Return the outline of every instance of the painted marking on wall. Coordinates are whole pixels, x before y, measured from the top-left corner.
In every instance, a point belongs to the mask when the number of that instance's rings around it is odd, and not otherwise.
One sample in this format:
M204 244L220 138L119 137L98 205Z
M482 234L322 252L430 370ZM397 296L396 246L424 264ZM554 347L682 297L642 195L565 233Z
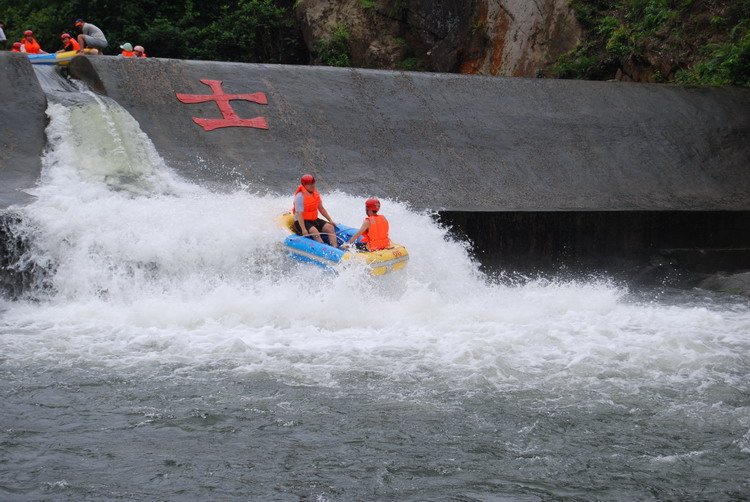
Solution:
M231 106L229 101L236 100L244 100L266 105L268 102L265 93L261 92L246 94L225 94L222 87L222 81L218 80L200 79L200 82L209 86L214 94L202 95L194 95L178 93L175 94L180 101L187 104L196 103L202 103L210 101L216 102L222 114L223 119L210 119L193 117L192 120L207 131L227 127L247 127L263 129L269 129L265 117L258 117L247 119L243 119L239 118Z

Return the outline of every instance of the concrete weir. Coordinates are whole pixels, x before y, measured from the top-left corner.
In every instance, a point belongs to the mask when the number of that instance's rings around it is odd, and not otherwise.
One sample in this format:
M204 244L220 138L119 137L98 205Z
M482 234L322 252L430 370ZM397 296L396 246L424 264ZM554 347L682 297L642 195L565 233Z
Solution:
M24 54L5 52L0 52L0 93L3 103L0 115L0 209L16 204L22 204L31 200L30 196L23 191L35 186L40 174L42 153L45 145L46 107L46 99L32 67Z
M500 264L576 262L619 254L643 262L659 251L686 249L730 249L743 254L750 246L750 90L738 88L699 88L682 86L491 77L315 67L83 56L70 62L70 76L85 82L95 91L111 97L131 113L168 163L189 180L220 189L243 185L252 190L291 193L301 173L314 173L321 191L339 190L356 195L390 198L408 202L415 208L434 210L475 243L479 257ZM3 94L18 101L18 110L33 102L33 134L41 134L44 117L37 104L41 90L3 72ZM23 153L13 165L35 176L39 148ZM2 66L21 71L22 64L0 53ZM744 268L733 259L716 264L717 268ZM678 253L671 253L676 265L692 263Z
M321 189L402 199L418 208L470 211L651 210L750 210L750 91L736 88L704 89L675 86L471 76L314 67L243 64L169 60L126 60L110 57L79 57L70 64L70 74L126 107L170 164L195 181L222 184L239 181L283 193L292 191L299 174L309 171L318 178ZM221 81L221 91L233 95L263 93L267 104L238 99L227 102L238 119L264 118L269 129L233 126L206 131L192 118L223 119L216 100L183 104L176 95L211 95L213 91L203 80Z

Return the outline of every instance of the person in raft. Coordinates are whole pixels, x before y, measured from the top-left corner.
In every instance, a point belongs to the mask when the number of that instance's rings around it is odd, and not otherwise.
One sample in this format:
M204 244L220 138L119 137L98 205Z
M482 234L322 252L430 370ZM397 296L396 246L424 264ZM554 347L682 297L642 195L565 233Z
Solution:
M24 37L21 41L21 51L30 54L46 54L46 52L42 50L39 44L33 36L33 31L27 29L24 33Z
M11 52L21 52L22 44L19 42L14 42L12 47Z
M57 53L71 51L76 51L80 50L80 46L78 42L74 39L67 33L63 33L60 38L63 45L62 49L57 51Z
M137 45L133 48L134 52L134 57L142 57L144 58L148 56L146 56L144 47L139 45Z
M94 49L100 53L107 47L108 43L101 29L91 23L85 22L82 18L75 21L75 27L81 32L78 36L78 42L80 47L79 52L83 52L83 50L87 48Z
M380 202L378 199L370 198L365 201L365 210L367 216L359 230L344 244L345 249L356 242L361 235L364 242L356 244L357 249L365 251L373 251L390 247L391 243L389 236L389 226L388 222L384 216L377 214L380 209Z
M120 46L120 49L122 49L122 51L118 57L134 57L135 53L132 44L128 42Z
M323 243L321 233L326 234L329 244L334 247L338 247L335 231L335 223L322 204L320 194L315 188L315 179L311 174L306 174L301 177L300 184L295 193L293 207L296 234L304 236L309 236L319 242ZM328 221L323 220L318 217L319 211Z

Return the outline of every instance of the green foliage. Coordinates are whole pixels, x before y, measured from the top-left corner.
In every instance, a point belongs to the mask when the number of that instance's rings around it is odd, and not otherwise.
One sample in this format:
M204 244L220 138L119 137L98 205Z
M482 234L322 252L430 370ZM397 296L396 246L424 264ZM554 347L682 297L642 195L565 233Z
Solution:
M606 44L606 50L612 55L624 61L634 50L633 45L629 45L631 41L630 36L630 30L624 26L619 26L611 35Z
M424 69L422 65L422 61L419 58L413 57L407 58L400 62L396 63L396 67L401 70L408 71L423 71Z
M221 0L217 2L142 0L135 2L116 2L108 0L28 0L24 2L0 0L0 10L9 40L19 40L24 29L32 29L43 48L50 52L60 49L59 35L64 32L77 35L73 23L76 18L83 18L101 28L110 43L107 54L119 54L119 45L128 42L145 46L148 56L153 57L272 63L307 63L307 57L301 33L294 15L295 0Z
M573 9L576 17L583 27L589 29L595 26L602 13L608 8L609 3L605 1L589 0L570 0L570 5Z
M360 4L361 5L363 9L374 9L376 5L376 4L375 0L359 0Z
M679 73L676 80L679 82L706 85L736 85L750 87L750 31L746 29L741 37L735 42L729 42L718 44L711 44L705 47L706 58L691 71L684 71Z
M676 12L672 10L668 7L669 2L666 0L649 0L645 2L639 1L638 6L629 11L626 15L632 26L632 30L642 36L651 34L666 25L668 21L676 18Z
M597 79L601 77L603 63L597 55L592 53L590 47L579 44L576 48L559 57L555 70L560 78L573 79Z
M725 18L718 16L711 18L711 25L715 27L720 28L726 26L727 22Z
M343 24L338 24L335 31L329 36L319 41L318 46L318 57L322 63L329 66L346 67L351 66L351 59L349 53L349 34L347 26Z
M748 28L750 24L750 0L616 0L612 2L601 0L568 0L585 32L583 41L579 46L560 57L556 63L542 72L566 78L585 78L589 79L612 78L617 70L627 64L652 65L651 70L653 80L659 82L679 81L700 84L724 84L750 86L747 75L750 70Z
M607 16L597 21L595 26L594 31L600 35L607 37L611 36L613 32L621 26L620 22L616 17Z

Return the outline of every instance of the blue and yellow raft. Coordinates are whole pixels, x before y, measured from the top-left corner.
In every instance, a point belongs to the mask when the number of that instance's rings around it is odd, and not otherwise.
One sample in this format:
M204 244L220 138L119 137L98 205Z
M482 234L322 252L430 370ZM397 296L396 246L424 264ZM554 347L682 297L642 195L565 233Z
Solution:
M28 57L31 63L37 65L54 65L67 66L72 59L80 54L76 51L66 51L66 52L43 54L27 54ZM84 54L89 53L90 49L84 49Z
M406 265L409 259L409 254L405 247L394 243L389 248L373 251L356 251L352 247L350 252L321 243L311 238L298 235L294 232L294 218L292 213L287 213L280 216L280 224L291 233L284 239L283 244L290 256L298 261L311 263L327 270L335 271L337 267L352 260L360 260L368 266L371 274L377 276L401 269ZM337 239L339 244L347 242L356 233L357 229L343 225L337 223L336 228Z

